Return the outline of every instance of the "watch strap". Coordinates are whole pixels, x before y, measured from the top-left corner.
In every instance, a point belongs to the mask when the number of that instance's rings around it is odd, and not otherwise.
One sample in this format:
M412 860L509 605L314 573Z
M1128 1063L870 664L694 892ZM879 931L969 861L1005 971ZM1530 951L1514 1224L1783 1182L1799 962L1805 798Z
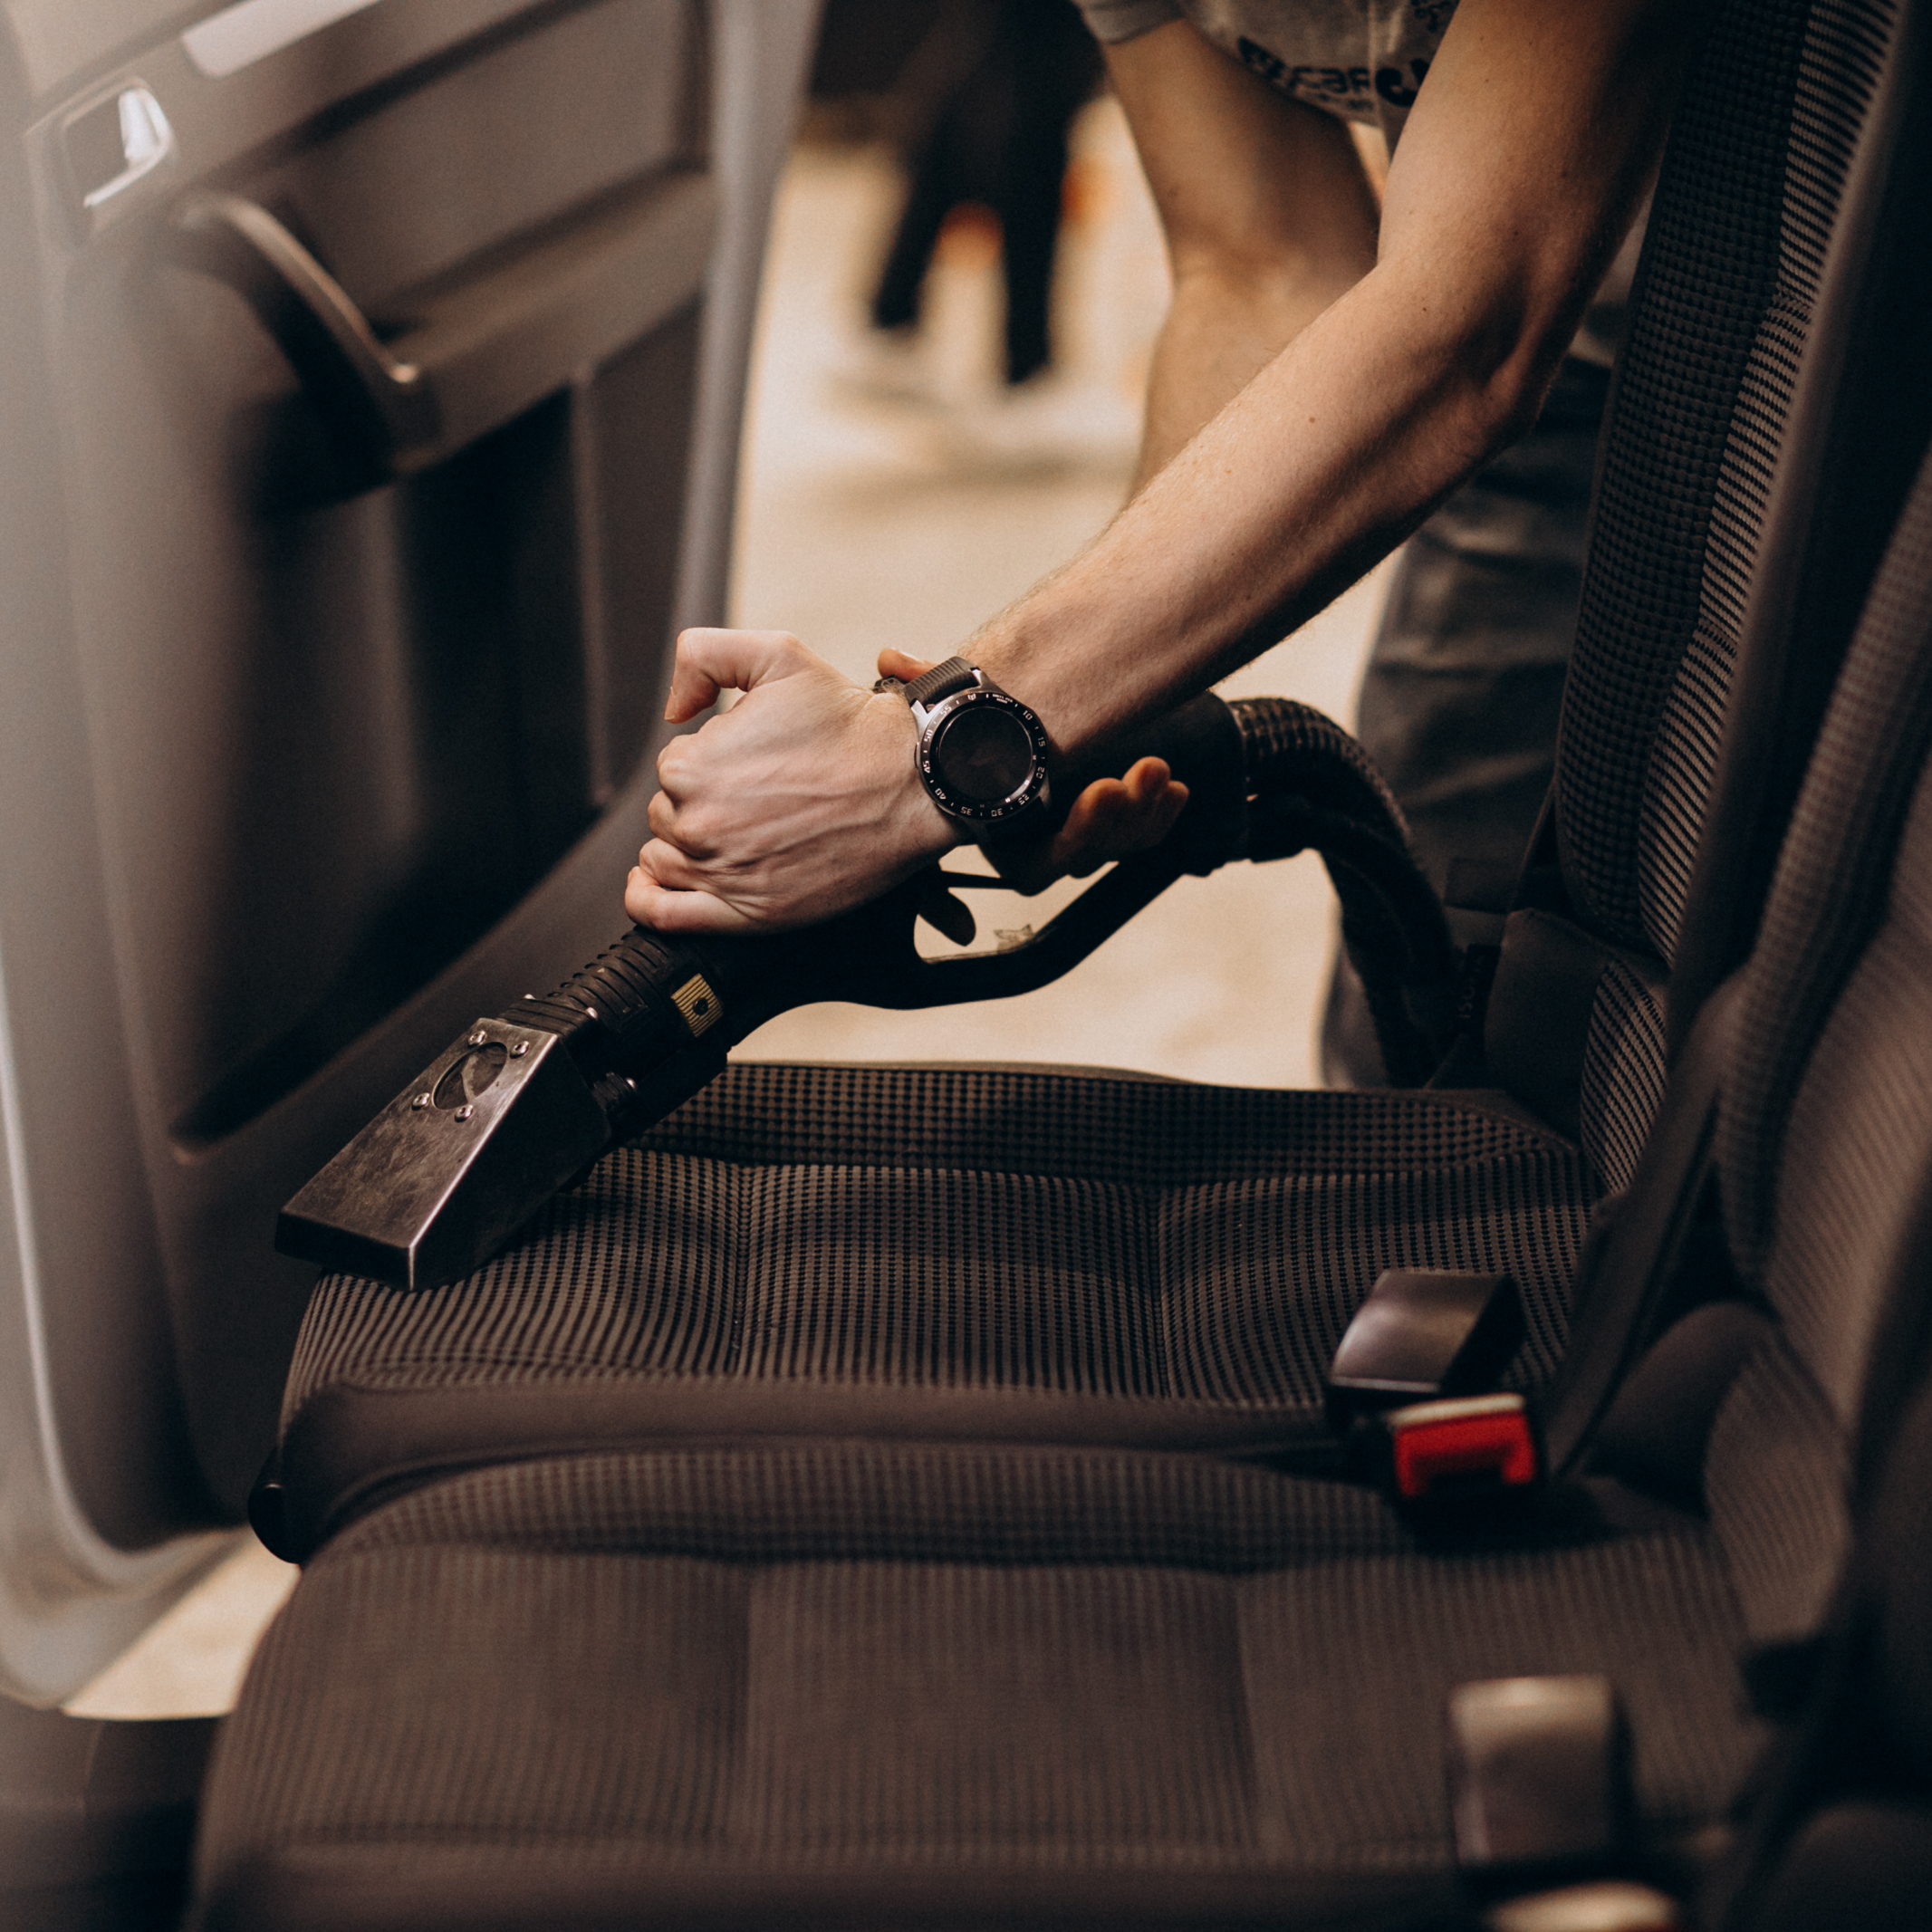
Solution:
M954 656L904 686L904 695L908 706L927 706L961 690L975 687L978 682L978 675L975 668L961 657Z

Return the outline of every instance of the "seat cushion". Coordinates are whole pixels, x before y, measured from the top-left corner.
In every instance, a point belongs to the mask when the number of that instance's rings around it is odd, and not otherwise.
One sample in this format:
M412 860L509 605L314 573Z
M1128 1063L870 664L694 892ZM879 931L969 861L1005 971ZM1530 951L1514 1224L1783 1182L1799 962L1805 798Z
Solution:
M1575 1148L1497 1097L1422 1093L1272 1092L1056 1070L738 1064L638 1144L615 1152L549 1207L522 1241L466 1281L415 1294L349 1276L324 1277L311 1303L288 1386L280 1464L298 1552L389 1484L471 1462L698 1435L822 1432L1224 1445L1315 1433L1324 1370L1346 1322L1383 1269L1433 1266L1510 1274L1523 1291L1530 1331L1511 1380L1540 1381L1558 1360L1593 1183Z
M1652 1837L1674 1838L1712 1820L1735 1787L1753 1745L1731 1658L1739 1632L1716 1545L1687 1518L1620 1533L1584 1515L1522 1546L1424 1551L1373 1495L1207 1458L1117 1450L815 1442L587 1456L473 1471L418 1490L346 1529L313 1562L258 1655L211 1773L201 1854L204 1895L259 1924L384 1923L415 1899L435 1923L515 1924L518 1897L553 1915L755 1918L813 1898L841 1920L928 1918L965 1898L1032 1923L1087 1908L1198 1923L1348 1901L1441 1906L1451 1855L1439 1740L1447 1690L1465 1679L1540 1671L1607 1671L1630 1709L1641 1809Z

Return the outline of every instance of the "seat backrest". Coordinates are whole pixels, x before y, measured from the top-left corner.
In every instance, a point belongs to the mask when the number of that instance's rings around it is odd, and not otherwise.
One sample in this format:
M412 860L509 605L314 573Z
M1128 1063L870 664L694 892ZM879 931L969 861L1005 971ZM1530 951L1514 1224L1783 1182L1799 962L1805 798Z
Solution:
M1788 444L1793 397L1855 149L1884 62L1895 10L1886 0L1848 5L1748 3L1720 6L1677 113L1653 202L1610 415L1559 744L1555 820L1564 883L1579 918L1606 942L1671 965L1684 920L1691 860L1703 822L1717 735L1738 657L1773 482ZM1845 635L1856 617L1856 599L1840 619Z
M1562 1126L1574 1124L1607 1191L1628 1186L1666 1082L1668 1008L1687 1026L1703 995L1747 952L1798 773L1932 415L1897 284L1917 277L1887 256L1883 237L1913 232L1898 192L1911 143L1900 131L1913 58L1898 38L1906 9L1881 0L1854 5L1722 5L1687 84L1659 178L1605 435L1579 626L1562 717L1548 870L1530 875L1527 908L1510 922L1487 1033L1493 1072ZM1749 712L1748 755L1718 756L1739 710ZM1695 997L1679 997L1681 956L1695 955Z
M1777 1318L1731 1389L1712 1434L1706 1479L1714 1526L1731 1555L1749 1633L1761 1646L1797 1646L1785 1695L1736 1852L1716 1877L1703 1923L1773 1932L1921 1923L1932 1850L1932 459L1928 459L1883 565L1824 723L1733 1016L1732 1076L1720 1113L1719 1167L1734 1264Z
M1850 1543L1853 1456L1869 1403L1876 1335L1898 1297L1924 1297L1911 1257L1932 1180L1932 459L1928 459L1890 544L1823 723L1767 905L1760 941L1741 979L1717 1137L1717 1172L1734 1268L1775 1320L1727 1394L1712 1433L1706 1479L1714 1528L1729 1551L1749 1633L1761 1645L1806 1638L1820 1626Z
M644 822L670 643L679 625L720 619L745 359L767 211L816 19L814 0L376 0L187 6L152 0L4 0L0 16L0 805L9 841L0 869L0 1687L44 1699L87 1677L212 1551L208 1527L235 1522L265 1448L311 1272L272 1254L275 1208L459 1026L603 941Z

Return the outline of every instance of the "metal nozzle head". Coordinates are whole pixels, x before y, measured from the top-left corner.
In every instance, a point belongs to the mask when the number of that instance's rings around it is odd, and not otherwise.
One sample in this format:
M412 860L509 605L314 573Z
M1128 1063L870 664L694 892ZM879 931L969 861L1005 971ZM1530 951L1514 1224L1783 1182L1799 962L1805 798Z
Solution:
M291 1198L279 1216L277 1249L332 1270L370 1276L406 1289L430 1287L455 1280L483 1264L565 1183L608 1146L610 1129L604 1112L560 1036L498 1020L481 1020Z

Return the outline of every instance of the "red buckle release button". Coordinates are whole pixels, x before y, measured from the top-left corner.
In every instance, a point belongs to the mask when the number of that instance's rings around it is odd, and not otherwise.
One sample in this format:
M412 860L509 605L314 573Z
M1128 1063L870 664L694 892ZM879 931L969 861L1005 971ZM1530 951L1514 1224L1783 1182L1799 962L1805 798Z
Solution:
M1494 1488L1518 1489L1533 1485L1539 1475L1540 1458L1533 1427L1523 1396L1511 1393L1416 1404L1387 1413L1385 1419L1391 1443L1396 1495L1404 1501L1420 1501L1441 1490L1467 1492Z

